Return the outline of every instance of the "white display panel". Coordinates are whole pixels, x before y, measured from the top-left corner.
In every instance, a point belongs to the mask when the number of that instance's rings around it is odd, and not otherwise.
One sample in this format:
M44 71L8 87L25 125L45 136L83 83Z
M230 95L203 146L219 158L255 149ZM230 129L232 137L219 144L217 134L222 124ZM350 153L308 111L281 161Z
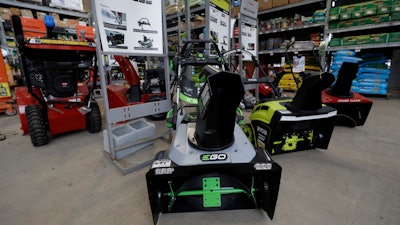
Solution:
M97 17L96 22L99 32L102 45L102 49L103 53L119 53L128 54L151 55L159 55L164 54L163 39L163 32L162 5L165 2L161 0L132 0L128 1L124 0L95 0L95 8Z
M230 5L228 1L214 0L210 0L210 22L209 20L210 27L210 39L217 41L218 46L220 50L224 50L226 51L230 49L230 37L229 33L230 19L229 9Z
M257 56L257 46L258 48L257 42L258 28L257 24L257 20L243 15L242 14L240 19L241 23L241 27L240 32L241 30L240 38L242 46L241 47L250 52L254 55ZM245 61L251 60L250 56L246 54L243 55L243 60L247 60Z

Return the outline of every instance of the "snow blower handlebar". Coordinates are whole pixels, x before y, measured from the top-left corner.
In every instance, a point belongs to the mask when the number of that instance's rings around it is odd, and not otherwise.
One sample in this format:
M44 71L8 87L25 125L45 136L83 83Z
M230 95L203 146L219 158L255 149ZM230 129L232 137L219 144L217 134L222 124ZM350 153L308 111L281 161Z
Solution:
M222 53L223 56L226 57L232 54L239 55L240 57L243 53L249 55L256 68L257 68L261 71L264 76L265 77L259 78L242 78L243 85L244 84L251 84L266 83L272 88L275 95L274 96L278 98L281 97L281 92L277 87L277 82L273 82L268 76L264 70L260 68L260 64L259 61L255 55L254 55L250 52L244 49L233 49ZM276 76L277 77L277 81L279 82L280 78L285 74L285 70L280 70Z

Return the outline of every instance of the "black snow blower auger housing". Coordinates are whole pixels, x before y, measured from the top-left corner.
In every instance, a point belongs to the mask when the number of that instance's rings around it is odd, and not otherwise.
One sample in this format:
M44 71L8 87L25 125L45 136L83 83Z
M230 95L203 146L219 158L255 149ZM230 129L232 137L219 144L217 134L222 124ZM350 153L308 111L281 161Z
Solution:
M237 74L223 71L209 75L200 91L195 119L192 115L186 114L189 118L184 118L177 128L169 150L158 153L154 162L146 175L149 199L154 221L156 225L160 214L169 213L243 209L263 209L271 219L273 218L279 190L281 174L281 167L271 159L268 153L261 149L255 149L245 136L240 127L236 123L236 110L244 94L244 89L241 77Z
M333 130L337 112L335 108L321 104L321 91L332 84L335 79L332 73L323 73L320 75L304 74L302 84L295 96L292 100L285 99L268 101L257 105L253 110L250 116L250 123L244 125L243 129L245 134L254 145L264 149L271 154L277 154L318 148L327 149Z
M373 101L358 93L351 91L352 82L356 77L358 69L358 63L344 62L343 63L338 73L338 77L336 82L333 86L322 91L322 102L327 105L334 107L337 111L337 116L336 125L351 127L360 126L364 125L365 123L373 103Z

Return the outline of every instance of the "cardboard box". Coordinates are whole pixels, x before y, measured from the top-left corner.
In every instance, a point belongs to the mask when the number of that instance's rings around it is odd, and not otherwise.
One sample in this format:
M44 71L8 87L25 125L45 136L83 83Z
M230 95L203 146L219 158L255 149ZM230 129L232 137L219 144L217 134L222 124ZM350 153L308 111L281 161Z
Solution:
M31 18L21 17L21 20L22 28L24 32L24 36L26 39L31 38L41 38L46 37L47 33L46 27L44 23L44 21L36 19Z
M46 13L42 12L37 12L36 14L36 18L40 20L44 20L45 15L48 15Z
M272 7L277 7L281 6L286 5L289 3L288 0L272 0Z
M53 7L57 7L62 8L75 10L80 11L84 11L83 6L82 0L51 0L51 3L50 1L49 6Z
M32 11L28 9L21 9L20 8L21 16L29 18L34 18L33 15Z
M260 11L272 8L273 0L258 0L259 5L258 10Z
M303 1L304 0L289 0L289 4L291 4Z
M1 8L0 6L0 17L4 20L10 20L12 14L10 9L8 8Z
M11 12L12 15L21 16L21 13L19 8L14 8L12 7L10 8Z

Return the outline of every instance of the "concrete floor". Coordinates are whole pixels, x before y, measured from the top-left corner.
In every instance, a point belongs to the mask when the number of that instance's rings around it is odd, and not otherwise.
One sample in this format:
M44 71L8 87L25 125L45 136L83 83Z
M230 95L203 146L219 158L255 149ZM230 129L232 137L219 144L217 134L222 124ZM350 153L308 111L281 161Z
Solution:
M164 215L160 221L164 224L211 224L220 225L224 224L327 225L355 224L360 225L400 225L400 219L400 99L391 99L373 98L374 104L365 126L355 128L335 127L328 151L313 150L274 156L273 158L283 167L281 186L274 220L270 221L261 211L247 211L200 213L196 214ZM153 223L148 201L145 180L146 168L123 176L103 155L103 142L102 133L90 134L85 131L72 132L52 138L47 146L32 148L29 136L22 136L18 116L10 117L0 113L0 133L5 134L7 139L0 142L0 225L93 225L126 224L149 225ZM144 152L151 156L160 149L168 149L168 144L160 140ZM164 127L162 123L158 127Z

